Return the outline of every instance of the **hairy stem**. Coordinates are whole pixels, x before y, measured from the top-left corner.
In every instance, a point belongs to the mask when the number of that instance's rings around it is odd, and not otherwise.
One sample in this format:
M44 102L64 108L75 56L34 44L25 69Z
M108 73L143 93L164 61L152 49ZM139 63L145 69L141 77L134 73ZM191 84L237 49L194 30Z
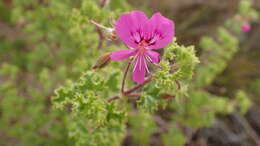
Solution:
M125 96L132 96L137 97L141 95L137 93L132 93L135 91L139 89L151 81L152 81L153 77L154 76L151 76L142 83L137 85L130 89L126 91L124 91L124 87L125 81L127 74L127 73L129 69L130 64L129 64L126 69L123 79L121 91L121 94ZM106 101L111 102L120 98L119 96L114 96L106 99L108 100Z
M101 29L102 29L108 32L109 33L111 33L113 30L113 28L110 28L103 25L93 20L90 20L90 23Z
M96 30L99 36L98 49L102 49L103 43L103 42L105 38L100 28L98 27L96 27Z
M127 75L128 72L131 64L129 62L126 68L124 73L122 82L121 87L121 92L124 96L125 90L124 92L125 83Z
M144 83L139 84L128 90L124 92L124 95L127 95L137 90L142 87L146 84L150 82L151 80L152 82L153 76L150 76L150 77L143 82Z
M108 100L106 101L111 102L115 100L119 99L119 96L114 96L106 99Z

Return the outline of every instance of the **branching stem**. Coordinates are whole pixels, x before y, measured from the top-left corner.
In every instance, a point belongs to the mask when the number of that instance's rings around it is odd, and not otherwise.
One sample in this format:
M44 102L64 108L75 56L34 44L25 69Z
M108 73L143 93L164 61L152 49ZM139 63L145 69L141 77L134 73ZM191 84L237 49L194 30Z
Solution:
M125 71L123 78L123 80L121 88L121 94L125 96L132 96L137 97L141 95L137 93L132 93L139 89L143 87L143 86L151 81L152 81L153 77L152 75L147 78L143 83L137 85L126 91L124 91L125 82L128 70L129 70L130 65L129 63ZM108 100L106 101L111 102L120 98L119 96L114 96L106 99Z
M146 84L150 82L151 80L152 82L153 76L152 75L146 79L143 83L139 84L128 90L124 92L124 95L127 95L137 90L142 87Z
M115 100L119 99L119 96L114 96L106 99L108 100L106 101L111 102Z

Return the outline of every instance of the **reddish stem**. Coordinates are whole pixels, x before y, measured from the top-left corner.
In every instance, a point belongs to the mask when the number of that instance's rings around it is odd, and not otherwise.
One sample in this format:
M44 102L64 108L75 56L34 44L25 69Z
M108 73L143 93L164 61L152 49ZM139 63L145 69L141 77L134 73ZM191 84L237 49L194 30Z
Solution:
M142 96L140 94L136 93L132 93L127 95L130 97L137 97Z
M152 76L151 76L142 83L137 85L130 89L125 92L123 91L122 93L122 89L124 90L124 83L125 77L122 84L122 88L121 88L122 95L127 96L132 96L136 97L141 95L137 93L132 93L142 87L146 84L153 80ZM119 96L115 96L108 98L107 101L109 102L119 99ZM127 70L130 68L128 67L125 69ZM124 73L127 74L127 73L128 72ZM126 76L125 74L124 76Z
M110 102L114 101L115 100L119 99L119 96L115 96L108 98L107 101Z
M121 92L124 96L124 94L125 90L124 92L125 82L127 75L128 72L130 67L130 63L129 62L125 70L123 77L121 88Z
M151 76L142 83L137 85L130 89L125 92L124 91L124 95L128 95L133 92L144 86L146 84L150 82L151 80L152 82L153 76Z
M129 70L131 63L128 63L127 67L126 68L124 73L122 82L121 87L121 94L125 96L140 96L140 94L138 94L132 93L142 87L146 84L150 82L153 78L153 76L152 75L147 78L143 83L137 85L130 89L126 91L124 91L126 78L127 76L127 74ZM119 99L119 96L113 96L115 97L108 98L107 101L110 102L114 100Z
M103 41L105 37L104 36L100 28L96 26L96 30L99 36L99 38L98 49L102 49Z

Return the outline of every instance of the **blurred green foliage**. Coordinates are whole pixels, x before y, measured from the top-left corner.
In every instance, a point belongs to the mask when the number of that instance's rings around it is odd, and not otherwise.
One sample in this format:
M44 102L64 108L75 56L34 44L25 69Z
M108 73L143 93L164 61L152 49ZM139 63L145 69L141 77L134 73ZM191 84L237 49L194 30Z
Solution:
M113 62L101 70L91 70L98 57L105 53L124 48L122 44L105 41L100 42L98 34L94 25L90 23L92 19L108 27L112 27L110 23L110 19L117 19L120 14L133 9L125 0L112 0L101 8L98 0L78 0L74 1L68 0L37 1L33 0L13 0L13 8L6 8L3 2L0 2L0 18L9 26L15 25L21 34L11 39L7 37L0 37L0 145L20 145L24 146L37 145L55 145L114 146L121 145L128 134L135 145L149 145L153 134L159 131L161 143L167 146L183 146L187 140L183 127L195 129L211 125L215 118L216 114L228 114L238 110L244 115L251 104L247 93L242 90L237 90L237 95L233 98L217 96L205 90L226 67L228 63L239 49L239 42L242 35L239 24L235 18L230 18L225 25L220 27L217 31L216 36L210 37L203 37L200 44L203 49L200 59L196 58L195 47L179 45L176 40L164 49L159 67L153 67L154 79L138 91L142 95L133 102L131 97L126 97L119 94L122 75L122 66L125 66L126 62ZM256 20L256 11L251 8L250 3L242 1L237 15ZM161 117L159 111L167 109L170 113L166 120ZM259 81L252 83L252 90L257 92ZM127 79L127 87L136 86L133 82ZM109 102L108 98L114 96L119 96L119 99Z

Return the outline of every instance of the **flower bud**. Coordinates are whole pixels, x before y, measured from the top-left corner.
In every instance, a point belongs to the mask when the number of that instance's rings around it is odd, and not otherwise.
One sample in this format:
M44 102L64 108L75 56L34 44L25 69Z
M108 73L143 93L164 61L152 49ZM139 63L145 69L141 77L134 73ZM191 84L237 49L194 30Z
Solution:
M112 53L106 53L104 54L98 58L96 64L91 68L94 69L100 69L104 67L109 64L111 60L110 55Z
M168 93L163 93L159 95L161 96L159 97L162 97L164 99L173 99L174 97L174 96Z

